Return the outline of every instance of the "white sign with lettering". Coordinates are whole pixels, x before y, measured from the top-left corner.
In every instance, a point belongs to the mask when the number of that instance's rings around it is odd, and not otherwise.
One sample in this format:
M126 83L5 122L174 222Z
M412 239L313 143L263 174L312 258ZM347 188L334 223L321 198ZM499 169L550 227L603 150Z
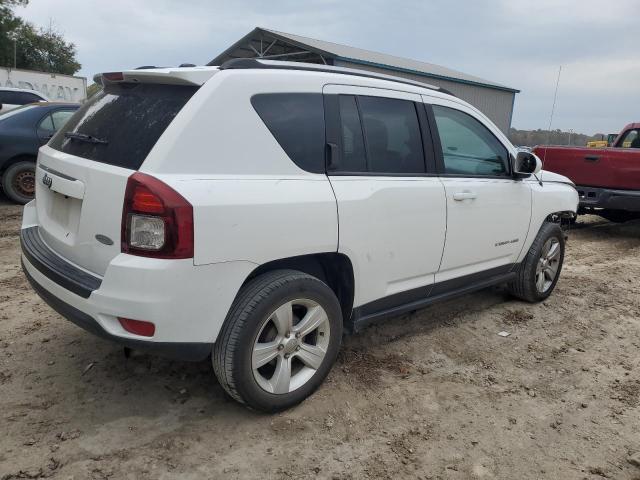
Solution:
M0 68L0 87L18 88L25 89L34 90L44 95L52 101L81 102L86 99L86 79L87 78L16 69Z

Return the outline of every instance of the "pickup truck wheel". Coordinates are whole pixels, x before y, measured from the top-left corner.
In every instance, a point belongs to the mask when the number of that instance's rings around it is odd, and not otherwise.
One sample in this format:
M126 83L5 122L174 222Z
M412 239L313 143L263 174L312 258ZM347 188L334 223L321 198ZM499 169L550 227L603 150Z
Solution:
M22 204L26 204L34 198L35 192L35 163L31 161L20 161L8 167L2 176L2 186L5 193L12 201Z
M242 288L233 304L213 349L212 360L215 373L220 383L230 396L253 409L265 412L275 412L291 407L301 402L318 388L329 372L337 357L342 335L342 315L339 302L332 290L320 280L304 273L292 270L279 270L258 276Z
M518 267L516 280L508 285L511 294L521 299L532 303L544 300L552 293L559 278L563 263L565 246L564 235L559 225L545 221L522 263Z

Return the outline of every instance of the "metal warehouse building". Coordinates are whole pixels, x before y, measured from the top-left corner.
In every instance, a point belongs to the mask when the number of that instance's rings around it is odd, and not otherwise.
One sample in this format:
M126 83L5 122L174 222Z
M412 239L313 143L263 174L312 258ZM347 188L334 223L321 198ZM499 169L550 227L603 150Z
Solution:
M211 61L208 65L219 65L228 60L236 58L261 58L279 60L307 62L354 68L393 75L445 88L457 96L478 108L506 133L511 125L514 101L518 90L487 80L456 71L437 65L305 37L261 28L256 28L242 38Z

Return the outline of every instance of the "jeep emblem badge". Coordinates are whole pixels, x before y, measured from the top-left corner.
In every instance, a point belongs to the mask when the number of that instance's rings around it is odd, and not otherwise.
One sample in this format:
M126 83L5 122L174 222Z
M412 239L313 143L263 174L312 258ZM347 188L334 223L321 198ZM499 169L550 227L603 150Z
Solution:
M52 178L46 174L45 174L42 179L42 183L49 188L51 188L52 184Z

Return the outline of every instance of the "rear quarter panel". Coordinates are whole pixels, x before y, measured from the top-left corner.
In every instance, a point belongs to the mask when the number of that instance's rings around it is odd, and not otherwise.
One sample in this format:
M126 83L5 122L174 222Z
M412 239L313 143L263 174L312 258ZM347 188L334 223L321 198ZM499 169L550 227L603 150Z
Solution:
M275 139L252 106L251 95L267 92L297 92L322 93L323 79L305 72L288 72L250 71L218 72L194 96L164 133L140 169L159 178L181 193L194 206L195 265L241 260L259 264L283 258L305 254L338 251L338 224L336 198L326 175L306 172L295 165Z
M326 176L309 174L300 176L258 176L250 178L217 177L186 179L179 179L158 175L160 179L167 183L188 199L194 208L194 264L199 265L240 260L260 264L282 258L306 254L337 251L338 239L338 223L335 197Z

